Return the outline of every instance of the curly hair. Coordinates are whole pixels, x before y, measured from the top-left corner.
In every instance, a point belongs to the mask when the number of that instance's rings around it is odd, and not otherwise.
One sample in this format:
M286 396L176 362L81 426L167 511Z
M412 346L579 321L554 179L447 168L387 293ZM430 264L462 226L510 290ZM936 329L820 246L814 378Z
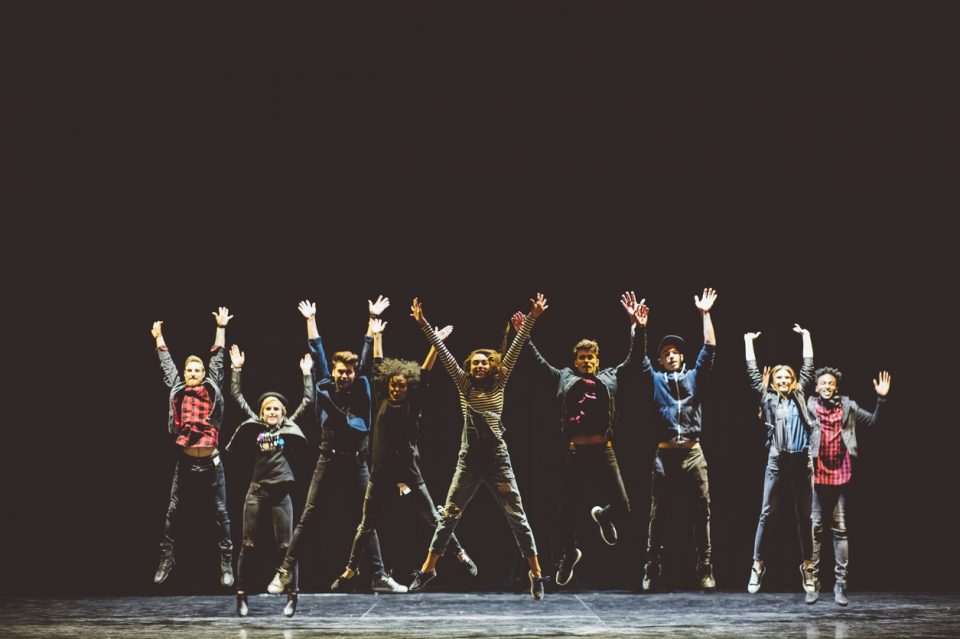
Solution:
M393 358L386 358L377 364L375 371L375 381L383 383L388 383L390 379L396 376L401 376L405 378L409 386L416 386L420 381L420 364L416 361Z
M835 378L838 389L841 381L842 374L840 370L834 367L820 367L815 372L814 379L817 380L823 375L829 374Z

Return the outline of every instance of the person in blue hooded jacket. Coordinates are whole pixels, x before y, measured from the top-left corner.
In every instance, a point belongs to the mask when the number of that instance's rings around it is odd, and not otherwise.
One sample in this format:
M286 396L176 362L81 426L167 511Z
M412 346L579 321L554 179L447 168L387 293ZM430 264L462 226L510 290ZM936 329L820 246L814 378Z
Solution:
M662 370L654 371L646 353L641 366L641 374L652 381L653 401L657 412L654 427L658 444L652 476L647 557L641 589L648 592L655 590L662 575L661 558L664 542L665 517L679 499L694 499L694 527L699 585L704 590L713 590L716 586L711 564L710 511L707 465L699 440L701 429L701 403L716 356L716 340L710 312L717 298L716 290L705 287L701 296L694 296L695 306L702 316L704 342L693 368L689 370L684 363L684 340L676 335L667 335L661 340L658 351L658 361Z

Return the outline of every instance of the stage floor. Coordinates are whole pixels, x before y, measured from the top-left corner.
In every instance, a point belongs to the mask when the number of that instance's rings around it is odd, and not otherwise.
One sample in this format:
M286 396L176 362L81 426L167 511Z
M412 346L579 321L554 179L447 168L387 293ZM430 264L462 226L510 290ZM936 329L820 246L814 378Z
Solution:
M712 595L685 593L644 595L620 592L587 592L550 594L541 602L534 601L529 595L494 593L423 593L415 595L301 594L298 612L291 620L280 615L285 598L266 595L250 596L250 616L242 620L234 615L234 597L204 596L96 598L0 599L0 637L7 638L158 637L261 639L293 639L309 637L598 637L797 637L812 638L895 637L960 637L960 593L943 594L852 592L848 608L836 606L829 591L816 605L805 605L802 593L720 593Z

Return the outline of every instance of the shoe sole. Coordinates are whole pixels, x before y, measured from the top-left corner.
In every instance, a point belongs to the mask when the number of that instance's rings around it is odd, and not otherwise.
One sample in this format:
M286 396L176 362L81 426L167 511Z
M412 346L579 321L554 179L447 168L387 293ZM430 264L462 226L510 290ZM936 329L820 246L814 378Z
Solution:
M596 522L599 528L601 538L606 544L611 546L616 545L618 539L614 539L612 542L608 540L604 533L603 529L603 525L599 521L596 513L603 510L598 507L594 507L591 511L591 515L592 519Z
M438 576L435 574L426 580L421 582L420 588L413 590L409 587L407 588L407 592L420 592L425 589L426 585L435 579Z
M574 569L577 564L582 558L582 552L577 548L577 556L573 563L571 567L569 576L567 580L561 581L559 577L560 572L559 569L555 577L556 582L558 586L564 586L568 584L572 578L574 573Z

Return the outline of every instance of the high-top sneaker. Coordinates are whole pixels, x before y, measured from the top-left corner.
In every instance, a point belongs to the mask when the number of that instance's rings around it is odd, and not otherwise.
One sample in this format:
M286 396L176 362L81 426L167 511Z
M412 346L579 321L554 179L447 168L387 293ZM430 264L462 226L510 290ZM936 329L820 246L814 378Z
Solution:
M234 577L232 567L232 548L226 548L220 547L220 582L223 587L232 587L234 583Z
M288 618L293 617L296 613L298 598L298 592L289 592L287 596L287 601L284 607L283 611L283 615Z
M246 617L249 611L247 598L247 594L239 590L236 594L237 601L236 602L236 611L238 616L242 617Z

